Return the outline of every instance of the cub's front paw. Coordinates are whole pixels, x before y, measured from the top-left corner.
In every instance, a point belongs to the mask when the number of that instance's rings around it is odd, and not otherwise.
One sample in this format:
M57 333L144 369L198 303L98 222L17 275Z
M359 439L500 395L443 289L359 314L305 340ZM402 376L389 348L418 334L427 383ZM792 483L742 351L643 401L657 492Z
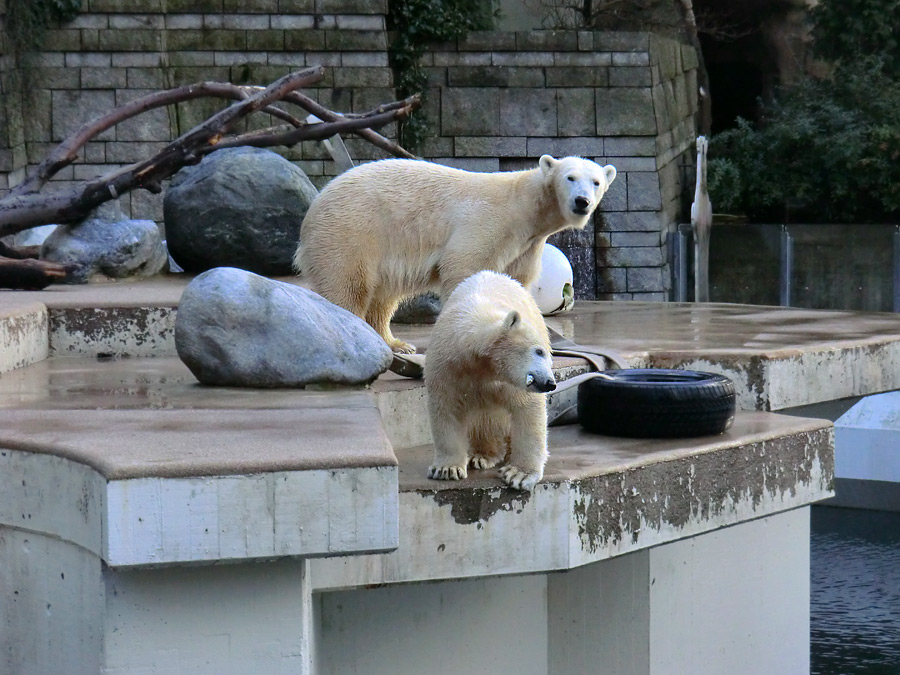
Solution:
M501 479L509 486L515 489L527 491L531 491L534 487L542 478L542 471L528 472L511 465L505 465L499 471Z
M478 454L471 457L469 464L474 469L487 469L496 466L501 460L501 458L497 456L487 456Z
M428 470L427 475L428 478L438 480L461 480L467 478L467 471L466 466L452 465L431 465Z

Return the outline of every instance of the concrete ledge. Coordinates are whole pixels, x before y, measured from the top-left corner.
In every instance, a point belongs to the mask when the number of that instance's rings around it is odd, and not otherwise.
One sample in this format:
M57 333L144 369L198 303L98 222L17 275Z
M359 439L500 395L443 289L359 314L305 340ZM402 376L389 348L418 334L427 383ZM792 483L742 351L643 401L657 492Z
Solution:
M740 413L731 429L720 437L653 441L594 436L572 425L550 430L550 458L543 480L531 494L504 489L493 471L472 471L466 481L436 482L424 478L432 454L429 446L397 450L400 466L400 528L405 535L395 553L312 562L312 579L316 591L384 584L565 570L802 506L832 496L833 432L830 423L763 413Z
M75 528L50 509L39 515L49 536L62 536L102 556L110 566L132 567L298 556L368 555L329 562L329 573L315 577L322 588L566 569L807 504L831 496L833 433L827 423L753 413L742 414L728 434L712 439L645 441L588 436L574 426L553 429L546 478L531 495L503 489L492 471L454 485L424 480L431 442L423 383L384 375L369 389L330 391L266 391L201 387L176 357L145 359L56 358L14 370L0 379L0 448L14 456L58 467L47 472L55 481L81 481L102 516L99 523L65 536L52 528ZM892 385L882 367L900 344L900 316L717 305L673 305L649 303L581 303L577 311L548 319L552 326L578 343L616 349L634 366L686 365L736 373L742 399L749 407L772 407L788 401L796 405L823 394L825 385L801 386L826 359L859 374L852 385L859 390ZM171 324L186 276L152 282L58 288L33 294L42 302L9 307L8 327L22 315L44 321L56 354L174 354ZM427 349L430 327L400 325L397 333ZM586 368L578 359L556 360L562 378ZM3 514L3 525L23 527L12 512ZM563 408L575 399L550 402Z
M101 555L103 544L102 526L106 513L105 482L99 474L87 466L49 455L0 449L0 525L28 533L34 533L73 544L97 556Z
M128 567L180 563L251 561L289 556L309 557L392 550L398 545L397 500L397 467L379 467L366 469L283 471L249 475L224 475L198 478L176 479L156 478L110 481L107 492L107 512L103 559L112 567Z
M208 388L191 383L192 375L176 358L140 360L54 359L21 369L0 380L0 495L0 525L33 531L72 542L100 556L112 568L342 554L390 550L398 546L398 468L371 391L357 390L336 392L264 391Z

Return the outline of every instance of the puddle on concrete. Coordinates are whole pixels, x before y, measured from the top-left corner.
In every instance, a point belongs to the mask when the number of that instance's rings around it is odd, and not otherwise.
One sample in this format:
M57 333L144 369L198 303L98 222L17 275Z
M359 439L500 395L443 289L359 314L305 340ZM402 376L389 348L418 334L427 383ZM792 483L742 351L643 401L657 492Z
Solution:
M261 389L206 387L200 384L186 366L176 357L140 358L92 358L56 357L5 373L0 376L0 409L16 408L63 409L178 409L215 408L296 408L302 396L303 405L311 406L329 401L328 393L309 392L298 389Z

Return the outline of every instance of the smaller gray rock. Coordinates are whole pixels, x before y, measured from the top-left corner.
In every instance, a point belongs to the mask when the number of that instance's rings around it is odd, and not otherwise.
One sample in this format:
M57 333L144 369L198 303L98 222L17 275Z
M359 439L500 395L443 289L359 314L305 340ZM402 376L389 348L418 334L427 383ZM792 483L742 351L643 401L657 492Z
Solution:
M269 279L237 268L219 267L198 275L183 291L175 321L175 342L178 355L200 382L208 385L268 388L302 386L315 383L359 384L370 382L387 369L393 358L388 346L369 325L351 313L302 287Z
M74 225L68 224L60 225L46 238L41 246L40 259L75 266L67 279L66 283L86 283L98 275L114 279L151 276L159 273L166 268L168 256L158 226L151 220L128 220L116 209L95 210L86 220Z
M393 322L404 324L434 324L442 308L442 301L433 291L425 294L406 299L399 306L392 319Z

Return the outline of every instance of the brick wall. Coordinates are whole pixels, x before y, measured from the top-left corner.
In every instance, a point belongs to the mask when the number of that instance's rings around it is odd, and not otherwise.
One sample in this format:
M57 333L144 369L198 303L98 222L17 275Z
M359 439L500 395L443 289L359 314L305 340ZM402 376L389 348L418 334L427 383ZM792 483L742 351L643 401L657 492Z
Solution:
M435 133L421 154L436 161L481 171L533 167L541 154L577 154L617 166L619 174L594 223L586 232L561 234L556 240L575 263L578 296L614 299L667 299L670 284L666 240L680 212L681 174L677 166L692 142L696 61L691 50L646 34L535 31L474 33L458 43L437 45L424 57L429 79L426 107ZM387 57L386 0L86 0L76 20L48 31L45 46L23 75L28 86L15 88L11 58L0 54L0 191L19 182L25 171L70 131L99 112L156 89L205 80L265 84L290 71L317 64L326 66L326 78L307 93L334 110L360 112L396 98ZM151 112L107 132L87 147L83 158L57 176L63 182L93 177L113 167L142 159L222 106L219 102L205 100ZM319 143L305 143L283 152L321 186L335 173L330 158ZM123 208L137 216L161 220L161 197L137 191L123 198ZM345 139L354 159L367 160L383 154L359 139ZM394 137L394 128L381 131Z

